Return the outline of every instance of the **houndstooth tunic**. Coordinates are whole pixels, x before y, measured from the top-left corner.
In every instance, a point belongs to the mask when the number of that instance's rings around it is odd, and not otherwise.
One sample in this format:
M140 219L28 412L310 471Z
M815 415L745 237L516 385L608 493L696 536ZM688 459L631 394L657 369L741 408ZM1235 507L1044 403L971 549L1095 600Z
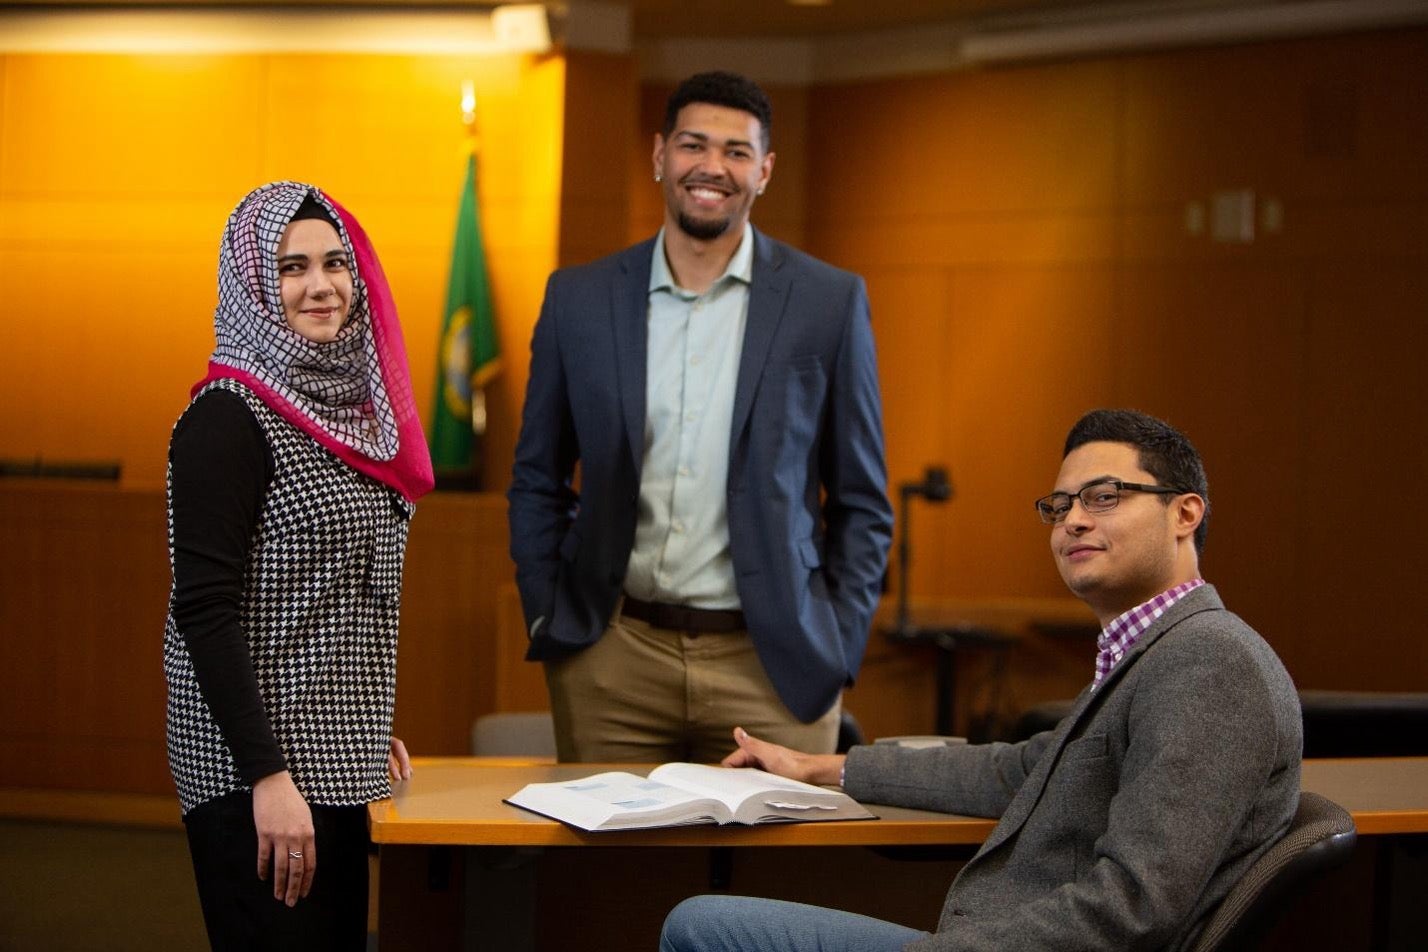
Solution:
M229 391L246 402L268 445L274 465L244 569L239 619L267 719L296 786L309 803L332 806L355 805L390 796L387 762L394 699L400 587L411 504L395 491L348 466L282 418L239 381L220 379L205 386L194 401L215 390ZM168 686L168 755L183 811L236 790L248 788L200 687L185 638L176 624L172 595L163 646ZM169 472L169 537L171 565L174 557L173 465Z

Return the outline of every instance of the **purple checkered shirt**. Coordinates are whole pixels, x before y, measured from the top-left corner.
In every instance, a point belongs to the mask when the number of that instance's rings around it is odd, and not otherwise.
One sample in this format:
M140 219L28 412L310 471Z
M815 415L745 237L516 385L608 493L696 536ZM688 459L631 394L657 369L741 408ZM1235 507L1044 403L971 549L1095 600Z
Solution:
M1205 584L1203 579L1197 578L1172 588L1116 617L1103 630L1097 638L1098 653L1096 658L1093 690L1109 674L1152 623L1183 596Z

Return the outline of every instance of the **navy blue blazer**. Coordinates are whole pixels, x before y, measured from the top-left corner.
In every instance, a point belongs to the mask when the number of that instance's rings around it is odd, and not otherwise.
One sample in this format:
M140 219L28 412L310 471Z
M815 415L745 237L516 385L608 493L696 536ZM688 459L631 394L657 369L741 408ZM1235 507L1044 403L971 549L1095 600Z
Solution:
M751 287L733 410L727 492L730 541L737 589L754 646L781 699L798 718L809 722L824 713L856 674L864 651L891 537L876 361L864 281L756 232ZM533 631L527 659L553 659L589 646L601 636L620 596L635 531L645 431L648 285L654 244L653 238L602 260L553 273L533 336L530 374L509 495L511 550L528 631ZM579 462L579 492L571 484Z

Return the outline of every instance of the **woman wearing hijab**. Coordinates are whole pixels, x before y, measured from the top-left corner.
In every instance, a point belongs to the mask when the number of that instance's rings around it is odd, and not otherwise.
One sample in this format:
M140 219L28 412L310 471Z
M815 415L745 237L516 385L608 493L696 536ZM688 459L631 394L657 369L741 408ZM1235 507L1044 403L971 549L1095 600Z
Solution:
M405 747L391 735L402 567L412 503L433 486L429 454L416 414L396 311L378 260L364 232L352 215L314 186L281 181L255 189L228 218L220 248L215 351L171 437L168 478L169 531L173 585L164 643L168 696L168 754L182 808L209 938L214 949L358 949L365 948L368 840L364 804L390 795L390 781L411 775Z

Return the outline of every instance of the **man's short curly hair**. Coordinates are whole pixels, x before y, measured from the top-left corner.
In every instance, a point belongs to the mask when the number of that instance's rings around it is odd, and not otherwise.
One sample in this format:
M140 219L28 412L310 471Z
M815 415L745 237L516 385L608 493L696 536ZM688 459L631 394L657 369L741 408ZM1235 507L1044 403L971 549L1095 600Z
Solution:
M770 151L772 106L765 92L753 81L739 74L725 71L714 71L696 74L684 80L667 99L663 132L666 139L673 133L679 111L691 103L704 103L736 109L752 114L759 120L761 128L761 147L764 152Z

